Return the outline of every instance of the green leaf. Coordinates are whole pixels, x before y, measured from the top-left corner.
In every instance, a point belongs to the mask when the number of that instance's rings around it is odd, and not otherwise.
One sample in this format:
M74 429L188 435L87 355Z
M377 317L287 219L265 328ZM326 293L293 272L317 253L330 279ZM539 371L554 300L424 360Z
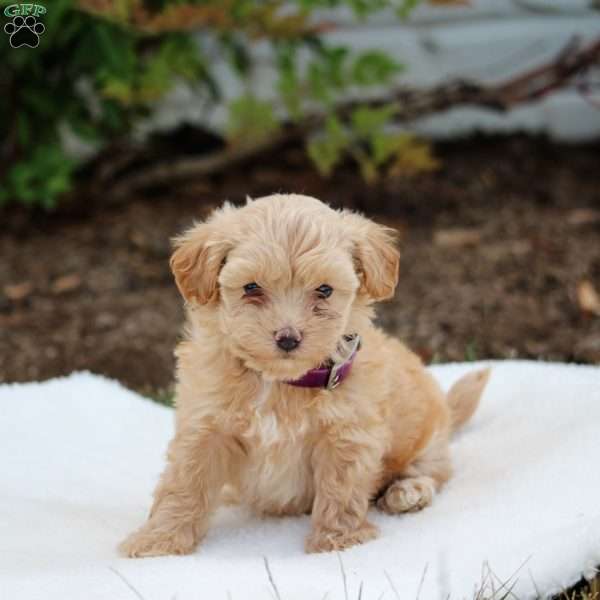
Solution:
M130 104L133 100L133 86L132 82L120 79L112 78L108 78L104 83L101 89L102 94L107 98L115 100L124 105Z
M390 5L389 0L349 0L348 4L352 7L355 15L360 19L364 19L371 14L376 12Z
M359 137L367 139L380 130L389 122L398 109L396 104L389 104L378 108L360 107L352 111L351 120L353 129Z
M75 161L66 157L59 143L55 142L37 146L33 153L21 161L13 165L8 172L3 193L4 199L13 197L28 206L39 205L52 209L56 204L60 195L67 191L71 184L72 173L76 165Z
M330 175L335 167L341 160L346 149L350 146L351 138L344 129L342 124L334 115L327 117L324 133L320 136L315 137L308 142L307 149L309 156L314 163L321 174L326 176Z
M378 166L384 163L401 150L406 144L406 135L402 134L395 134L387 135L383 133L379 133L371 138L371 145L374 161Z
M73 10L73 0L53 0L47 11L43 17L43 21L45 28L43 36L52 39L54 42L57 35L64 35L64 23L70 19L80 25L80 19L74 19L68 13Z
M348 48L338 46L334 47L318 46L317 55L308 65L308 84L310 93L313 98L329 105L334 99L335 93L346 87L349 82L348 67L349 52Z
M379 179L379 175L378 166L371 158L366 155L359 155L356 157L360 169L362 178L369 184L373 184Z
M278 70L279 76L277 83L277 89L291 117L297 119L300 117L302 110L301 86L298 71L296 45L285 43L277 46L276 62Z
M99 50L101 53L105 62L105 67L108 71L125 75L131 70L134 59L132 52L132 41L126 38L124 34L111 25L99 23L93 30Z
M90 120L86 120L73 118L68 120L68 121L74 132L84 140L90 142L97 142L101 140L102 136L98 127L93 124Z
M17 128L19 144L22 146L27 146L30 140L30 135L31 131L28 119L25 113L17 113Z
M392 164L389 170L389 175L409 177L425 172L435 170L439 167L439 163L432 152L430 144L408 133L397 133L397 137L395 154L392 158Z
M240 97L229 104L228 137L232 142L253 143L264 138L278 128L278 122L275 115L272 103L258 98L250 94Z
M388 83L393 76L399 73L403 69L402 65L386 54L379 51L368 51L360 54L354 61L352 68L352 80L356 85L365 86L378 85Z
M416 7L422 0L402 0L396 11L397 16L402 19L406 19L409 15Z

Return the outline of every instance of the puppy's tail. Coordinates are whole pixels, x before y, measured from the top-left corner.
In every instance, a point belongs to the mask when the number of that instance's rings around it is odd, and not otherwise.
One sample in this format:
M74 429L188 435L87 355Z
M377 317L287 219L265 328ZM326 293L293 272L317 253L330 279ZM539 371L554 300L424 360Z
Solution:
M468 421L477 408L482 394L490 375L490 368L472 372L464 376L460 379L452 386L447 395L447 399L451 414L451 430L455 431Z

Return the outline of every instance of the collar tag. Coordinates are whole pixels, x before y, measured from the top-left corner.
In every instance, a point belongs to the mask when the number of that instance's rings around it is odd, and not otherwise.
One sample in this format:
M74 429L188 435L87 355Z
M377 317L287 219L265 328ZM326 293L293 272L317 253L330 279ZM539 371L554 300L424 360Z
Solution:
M360 349L361 341L359 334L344 335L345 346L344 353L345 357L333 362L332 366L324 366L312 369L298 379L285 381L287 384L299 387L323 388L329 390L333 390L346 378L350 371L357 352Z

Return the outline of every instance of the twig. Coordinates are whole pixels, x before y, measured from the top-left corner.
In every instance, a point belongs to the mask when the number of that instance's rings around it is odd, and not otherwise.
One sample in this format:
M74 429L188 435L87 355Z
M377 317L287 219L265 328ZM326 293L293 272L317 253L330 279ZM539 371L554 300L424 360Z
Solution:
M384 569L384 574L387 579L394 594L395 595L397 600L401 600L400 596L389 574Z
M536 595L537 598L541 598L542 596L536 582L530 569L528 569L529 576L533 585Z
M349 600L346 574L342 560L340 552L336 552L339 561L342 578L343 582L344 590L344 596L345 600Z
M265 555L263 558L266 571L267 571L269 581L273 589L275 596L277 600L281 600L281 597L278 589L275 583L268 561L268 560Z
M507 590L505 594L498 599L501 600L507 600L507 599L510 595L514 596L515 600L520 600L513 592L514 587L517 585L518 581L514 581L510 587Z
M418 588L416 598L416 600L419 600L422 589L428 569L428 563L426 563L424 568Z
M136 596L140 600L145 600L144 596L129 582L127 578L114 567L110 566L109 569L119 577Z
M564 86L574 77L600 62L600 38L582 48L576 38L572 38L553 60L522 73L499 84L481 84L474 81L458 80L439 85L427 90L399 88L387 95L369 100L344 102L337 106L336 113L342 119L347 119L358 106L377 107L393 103L398 107L393 119L397 123L410 121L423 116L466 105L479 106L495 112L505 112L518 105L534 101ZM141 189L164 185L191 178L216 174L234 165L295 140L306 138L322 127L325 114L310 114L295 124L286 126L273 135L253 144L234 146L208 155L192 156L174 160L170 159L141 169L117 182L110 190L109 196L121 198Z
M491 568L488 563L488 570L491 577L496 579L500 585L499 592L503 589L507 590L505 595L500 599L503 600L512 594L512 590L518 582L517 576L523 568L531 559L531 555L526 558L514 572L504 581L497 575L493 572ZM509 588L509 584L514 577L516 579ZM518 600L518 599L515 595L515 599ZM494 597L496 595L494 590ZM491 580L493 584L493 579L491 579Z
M282 130L273 136L252 144L229 147L225 149L211 154L187 157L170 162L166 161L135 171L131 176L125 177L110 188L110 195L116 198L121 198L130 194L136 190L201 176L216 174L249 158L280 146L287 142L300 137L299 128L291 127Z
M489 577L489 569L486 576L487 561L482 564L481 583L480 588L476 592L474 596L474 600L479 600L483 597L483 593L486 591L487 581ZM493 583L492 586L493 588Z
M553 60L522 73L500 84L485 85L470 81L460 80L437 86L429 90L422 91L401 89L392 94L391 98L376 100L367 104L377 106L392 101L398 102L399 109L395 120L411 120L424 115L448 109L460 105L475 105L499 112L504 112L516 105L534 101L563 86L575 76L600 61L600 38L582 49L576 38L572 38ZM346 106L343 110L352 109L359 103L355 102Z

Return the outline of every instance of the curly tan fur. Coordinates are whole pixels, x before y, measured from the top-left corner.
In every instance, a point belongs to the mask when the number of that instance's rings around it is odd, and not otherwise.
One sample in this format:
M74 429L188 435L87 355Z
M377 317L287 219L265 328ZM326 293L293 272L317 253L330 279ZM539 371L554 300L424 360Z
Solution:
M307 552L341 550L377 537L377 529L367 518L371 501L389 514L417 510L427 505L451 473L448 442L452 428L464 422L475 410L488 374L476 374L454 388L449 401L413 352L372 325L372 302L392 296L398 279L399 254L394 244L394 232L354 213L334 211L316 199L297 195L276 195L249 202L241 209L227 205L177 239L171 265L179 289L186 300L188 319L185 340L178 347L176 434L169 447L167 465L155 492L149 520L121 544L121 552L131 557L191 553L206 532L211 514L224 499L224 492L263 515L312 514L312 530L306 541ZM350 374L336 390L295 387L285 383L319 365L335 354L343 334L359 333L363 341ZM275 343L275 333L285 328L301 333L302 341L293 352L283 352ZM258 296L244 294L244 285L255 281L263 290ZM330 298L322 298L314 291L324 283L334 288Z

